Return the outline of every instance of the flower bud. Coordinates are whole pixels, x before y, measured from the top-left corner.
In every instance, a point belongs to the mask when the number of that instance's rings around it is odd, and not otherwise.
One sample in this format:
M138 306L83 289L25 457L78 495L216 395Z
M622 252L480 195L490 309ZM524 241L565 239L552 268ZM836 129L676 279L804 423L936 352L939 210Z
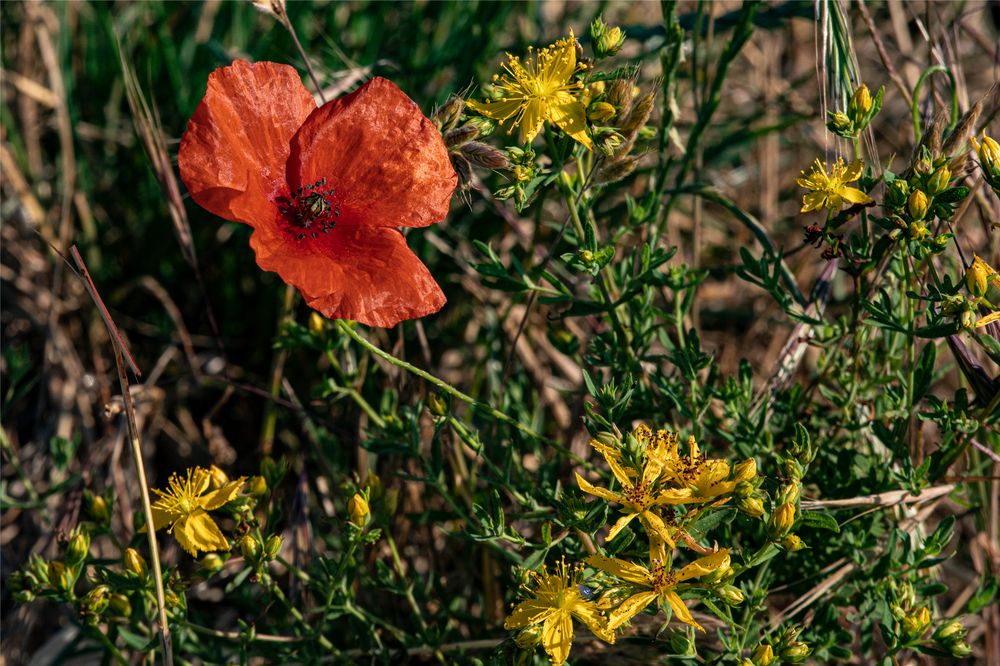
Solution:
M74 583L71 573L63 563L58 561L52 561L48 563L47 571L49 584L56 591L64 594L69 592L72 588Z
M738 498L746 498L751 496L755 489L754 485L748 481L741 481L734 487L734 496Z
M613 118L616 113L616 108L607 102L601 101L591 106L588 110L587 115L588 119L595 123L602 123Z
M200 559L200 568L210 574L213 574L219 571L223 568L225 561L223 557L216 553L208 553Z
M484 116L477 115L468 119L468 123L476 126L479 130L479 137L487 137L494 133L498 126L497 122Z
M145 577L148 572L148 567L142 555L132 548L126 548L123 558L124 567L127 571L139 577Z
M800 642L792 642L782 649L780 653L780 658L787 663L795 664L804 662L810 654L812 650L806 643Z
M891 208L899 209L905 205L909 194L909 184L905 181L898 178L891 182L887 188L887 202Z
M978 155L981 167L985 175L995 178L1000 176L1000 145L995 140L984 134L981 142L972 137L970 140Z
M109 605L113 613L117 615L127 617L131 615L132 611L131 605L128 597L123 594L115 593L110 596Z
M84 495L87 512L95 523L106 526L109 522L110 518L110 509L107 502L103 496L94 494L87 491Z
M909 196L907 203L907 209L912 219L916 221L922 220L926 216L929 205L929 200L926 194L920 190L914 190Z
M780 541L780 546L788 552L794 552L808 547L807 546L798 535L790 534Z
M308 329L311 335L315 337L321 337L326 333L328 326L328 321L316 311L311 311L308 321Z
M252 534L245 534L239 542L241 553L243 554L244 558L250 561L256 561L261 553L261 544Z
M108 607L110 598L110 588L106 585L99 585L91 590L87 595L83 603L85 608L91 613L98 615L102 614Z
M84 532L78 531L69 542L66 549L66 560L71 566L81 563L86 557L89 551L90 541L90 536Z
M858 131L863 130L868 123L868 116L872 108L873 102L870 92L866 85L862 84L855 91L849 101L848 106L848 115Z
M752 518L761 518L765 513L762 501L756 497L746 497L740 499L737 503L737 507L739 511Z
M851 120L844 112L829 112L828 117L827 126L829 130L843 137L849 137L855 134Z
M470 163L476 166L488 169L505 169L509 167L510 163L504 152L490 145L477 141L471 141L461 146L461 153Z
M795 519L795 506L790 501L780 505L771 517L768 526L768 532L771 539L776 541L786 536L793 526Z
M368 522L370 517L370 508L368 503L364 496L360 493L355 493L348 503L348 511L350 523L359 528L364 528Z
M456 124L464 110L465 106L465 100L457 96L451 96L444 105L440 107L433 113L432 118L438 126L440 130L446 131L452 128Z
M16 604L27 604L34 600L36 595L32 590L20 590L13 593L12 598Z
M969 331L973 331L976 329L978 320L976 310L966 309L961 312L959 319L960 326Z
M211 489L217 489L226 485L229 481L227 474L220 468L213 464L209 467L209 471L211 480Z
M429 411L434 415L439 417L443 417L447 415L449 410L447 402L442 397L435 393L431 393L428 395L427 402Z
M772 645L764 643L757 646L751 654L751 659L754 665L755 666L771 666L775 661L775 657Z
M972 649L970 645L963 640L958 640L948 645L948 649L951 655L957 658L964 658L970 656L972 653Z
M625 32L616 26L607 31L599 38L595 44L595 52L598 57L605 57L615 55L621 48L625 40L626 36Z
M801 484L797 478L793 477L793 479L782 488L779 497L778 502L783 503L793 503L799 500L801 493Z
M250 495L259 498L268 492L268 484L263 476L252 476L248 482L247 487Z
M739 666L755 666L754 662L750 659L748 658L744 658L739 661Z
M737 606L743 603L745 597L742 591L738 588L732 585L726 585L715 591L715 592L718 597L727 604L731 606Z
M757 476L757 468L755 459L751 458L736 465L734 473L734 479L737 483L751 481Z
M368 492L368 497L372 500L378 500L383 496L384 491L380 477L375 472L369 472L365 479L364 485Z
M803 477L804 470L801 464L794 458L787 458L784 462L785 475L794 480L799 480Z
M933 634L933 639L940 643L948 643L963 639L966 634L966 629L961 619L955 618L940 625Z
M385 510L386 514L391 515L395 514L399 502L400 490L394 487L387 490L385 494Z
M459 147L476 138L480 133L479 128L475 125L468 123L445 132L443 137L445 144L450 150Z
M976 297L980 297L985 295L991 280L1000 288L1000 278L995 270L991 267L977 255L974 254L974 258L973 262L966 271L965 278L966 285L970 293Z
M269 537L265 543L264 550L265 559L272 560L276 558L281 549L283 542L282 537L276 534Z
M916 610L904 616L901 621L902 629L909 638L918 638L924 633L931 623L931 614L929 608L925 607L921 607Z
M951 172L946 166L938 169L927 182L928 193L933 196L940 194L949 188L951 177Z

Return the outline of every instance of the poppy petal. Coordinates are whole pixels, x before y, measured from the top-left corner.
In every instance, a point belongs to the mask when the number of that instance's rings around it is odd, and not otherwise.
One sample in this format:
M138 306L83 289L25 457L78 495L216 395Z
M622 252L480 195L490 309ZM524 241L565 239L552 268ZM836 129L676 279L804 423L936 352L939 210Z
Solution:
M256 226L273 223L276 212L271 200L275 192L284 184L285 166L290 150L290 141L302 123L316 107L313 98L303 85L295 69L286 65L268 62L250 63L238 60L228 66L217 69L210 75L205 96L192 117L182 138L178 156L181 177L196 202L219 217Z
M331 319L352 319L370 326L392 327L402 320L421 317L438 311L447 300L425 266L408 247L402 234L396 229L338 224L331 232L314 239L297 240L284 230L276 227L259 227L249 240L262 270L277 272L284 281L297 287L309 305Z
M326 179L344 210L341 223L386 227L422 227L438 222L446 216L457 179L440 133L413 101L394 84L386 79L374 78L354 92L312 111L292 140L290 156L287 163L288 186L292 189Z

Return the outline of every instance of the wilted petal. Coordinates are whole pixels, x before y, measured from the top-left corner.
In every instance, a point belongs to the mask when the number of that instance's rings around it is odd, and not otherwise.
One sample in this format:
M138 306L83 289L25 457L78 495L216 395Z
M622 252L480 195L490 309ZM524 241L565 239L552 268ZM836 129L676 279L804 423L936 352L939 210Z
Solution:
M553 666L558 666L564 663L568 658L573 637L572 621L569 613L564 611L555 614L546 619L543 625L542 638L542 644L545 650L550 656Z

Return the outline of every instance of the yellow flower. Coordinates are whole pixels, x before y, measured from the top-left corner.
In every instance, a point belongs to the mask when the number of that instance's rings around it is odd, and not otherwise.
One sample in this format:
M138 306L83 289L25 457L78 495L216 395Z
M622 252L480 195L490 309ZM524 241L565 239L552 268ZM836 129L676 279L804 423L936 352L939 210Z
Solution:
M993 268L977 255L974 254L974 258L973 262L966 271L965 275L965 279L968 290L975 296L984 296L990 283L1000 289L1000 276Z
M647 456L641 472L626 469L616 457L617 451L610 451L602 445L599 449L622 488L619 492L593 486L578 473L576 475L578 486L586 493L621 504L627 511L626 515L619 519L611 529L606 541L612 541L622 529L638 516L647 532L674 546L673 536L661 517L651 510L657 506L683 504L689 502L703 500L692 499L692 492L687 489L667 489L659 488L657 482L663 467L663 458L657 455Z
M665 451L665 457L663 461L664 475L676 485L690 489L695 501L703 501L720 495L731 494L738 483L738 479L730 479L730 465L726 460L707 458L701 453L693 435L688 442L690 451L688 456L681 457L677 453L676 439L673 440L672 451Z
M592 602L586 600L581 596L576 571L572 570L563 559L556 566L554 573L550 573L544 566L541 572L531 572L530 575L534 582L533 597L518 604L504 622L505 629L511 630L537 624L542 624L542 645L554 665L558 666L567 660L573 637L572 617L584 623L593 633L606 642L613 643L615 639L614 633L607 628L606 619Z
M208 470L197 467L188 469L185 479L174 473L170 478L168 490L153 489L160 497L152 506L154 531L169 524L168 532L173 534L183 549L196 558L199 551L227 550L231 546L207 512L218 509L236 498L244 482L245 476L230 482L215 490L209 491L213 474Z
M524 61L508 53L503 76L494 76L495 87L499 94L499 99L482 103L470 100L466 103L469 108L491 119L509 123L508 132L520 126L522 142L531 142L538 133L545 121L552 122L575 140L591 150L593 145L587 133L585 106L579 100L583 84L572 79L577 70L575 38L571 30L569 37L540 50L528 56Z
M838 159L828 174L826 164L817 159L814 163L812 171L808 176L804 173L795 181L799 186L811 191L803 197L803 205L800 212L807 212L824 208L837 211L841 209L845 201L854 204L863 204L872 203L873 199L859 189L845 185L860 178L864 166L861 160L856 160L847 167L842 158Z
M633 585L640 591L623 601L608 617L608 629L613 631L642 611L657 598L661 604L669 604L678 619L704 632L703 628L698 624L674 589L677 584L689 579L703 576L715 570L730 566L729 549L721 549L715 553L698 559L675 572L669 570L663 559L653 560L649 569L620 559L594 555L587 558L587 563Z
M977 141L975 137L971 137L970 140L979 157L981 166L984 172L995 177L1000 173L1000 144L995 140L984 134L981 142Z

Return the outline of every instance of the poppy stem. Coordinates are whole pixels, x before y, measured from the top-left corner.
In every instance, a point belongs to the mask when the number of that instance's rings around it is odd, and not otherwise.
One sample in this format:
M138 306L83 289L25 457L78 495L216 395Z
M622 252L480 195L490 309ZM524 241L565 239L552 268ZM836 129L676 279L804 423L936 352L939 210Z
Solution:
M544 442L549 441L546 437L525 426L515 419L466 394L442 380L419 368L384 351L361 336L350 324L343 320L339 320L335 323L340 330L370 352L380 358L427 381L443 392L466 403L475 408L485 411L498 420L513 426L518 430L532 438Z

